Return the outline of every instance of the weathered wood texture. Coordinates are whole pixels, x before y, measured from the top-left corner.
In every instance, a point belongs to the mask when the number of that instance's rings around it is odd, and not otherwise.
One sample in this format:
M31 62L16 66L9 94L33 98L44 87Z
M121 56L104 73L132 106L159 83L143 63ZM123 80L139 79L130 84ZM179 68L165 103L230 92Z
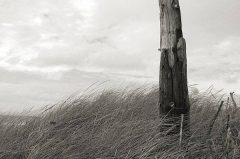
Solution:
M182 29L181 14L180 8L178 0L159 0L160 14L160 49L161 53L160 72L159 86L160 92L159 106L161 115L167 115L170 117L181 117L181 114L185 114L188 120L189 111L190 109L188 92L187 73L186 43L183 37Z

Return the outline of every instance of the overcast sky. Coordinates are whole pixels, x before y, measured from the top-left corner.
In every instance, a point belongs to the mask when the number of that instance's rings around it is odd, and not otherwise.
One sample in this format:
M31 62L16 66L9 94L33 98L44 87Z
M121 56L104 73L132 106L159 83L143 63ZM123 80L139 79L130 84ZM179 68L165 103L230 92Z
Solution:
M24 108L39 107L56 102L65 98L75 92L83 90L93 83L98 82L108 81L106 85L122 85L130 82L141 83L157 83L159 66L160 53L157 51L159 47L159 17L158 0L0 0L0 112L13 111L19 111ZM227 91L240 91L240 85L240 23L239 19L240 11L240 0L180 0L182 11L183 30L187 43L188 65L189 84L198 84L198 88L203 90L212 85L217 89L223 88Z

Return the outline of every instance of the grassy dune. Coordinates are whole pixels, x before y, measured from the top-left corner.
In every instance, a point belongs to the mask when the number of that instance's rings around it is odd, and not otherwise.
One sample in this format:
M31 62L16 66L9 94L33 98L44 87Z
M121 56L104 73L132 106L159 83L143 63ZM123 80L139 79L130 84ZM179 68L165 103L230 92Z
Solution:
M91 159L109 157L125 159L136 158L136 159L155 158L163 159L166 158L174 159L181 158L188 158L192 159L201 158L240 158L240 111L228 96L213 95L210 90L200 93L190 92L191 110L191 137L183 142L179 147L179 133L174 136L166 135L166 132L158 132L163 119L160 119L158 113L158 91L154 88L141 88L132 90L128 89L119 91L115 90L107 90L100 93L94 93L77 97L72 97L65 101L53 107L43 111L40 116L27 118L6 116L0 116L0 159L26 159ZM222 100L224 104L215 122L210 136L208 136L209 126L213 119Z

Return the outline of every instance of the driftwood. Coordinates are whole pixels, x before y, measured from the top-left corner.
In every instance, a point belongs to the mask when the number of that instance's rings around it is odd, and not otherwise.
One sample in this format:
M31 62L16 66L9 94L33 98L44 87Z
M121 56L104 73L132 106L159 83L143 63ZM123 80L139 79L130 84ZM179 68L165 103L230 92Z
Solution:
M159 104L160 112L161 116L167 115L169 117L176 118L177 121L174 121L174 123L180 123L182 113L185 117L183 130L188 124L189 120L189 113L190 109L188 92L187 73L187 67L186 46L186 42L183 36L182 30L181 15L180 8L178 0L159 0L160 14L160 31L161 35L160 40L160 45L161 57L160 68L159 91L160 91L159 98ZM178 132L180 130L175 130ZM177 127L180 129L180 126Z
M211 122L209 128L207 136L210 137L213 127L218 116L221 110L224 103L224 101L222 101L219 107L217 112L214 116L214 117Z

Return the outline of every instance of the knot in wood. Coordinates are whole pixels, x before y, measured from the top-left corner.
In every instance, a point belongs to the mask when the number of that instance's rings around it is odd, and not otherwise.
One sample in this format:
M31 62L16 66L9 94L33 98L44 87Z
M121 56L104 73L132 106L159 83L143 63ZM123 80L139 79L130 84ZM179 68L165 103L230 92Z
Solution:
M172 3L172 7L174 8L178 8L176 9L180 8L179 1L177 0L173 0Z

